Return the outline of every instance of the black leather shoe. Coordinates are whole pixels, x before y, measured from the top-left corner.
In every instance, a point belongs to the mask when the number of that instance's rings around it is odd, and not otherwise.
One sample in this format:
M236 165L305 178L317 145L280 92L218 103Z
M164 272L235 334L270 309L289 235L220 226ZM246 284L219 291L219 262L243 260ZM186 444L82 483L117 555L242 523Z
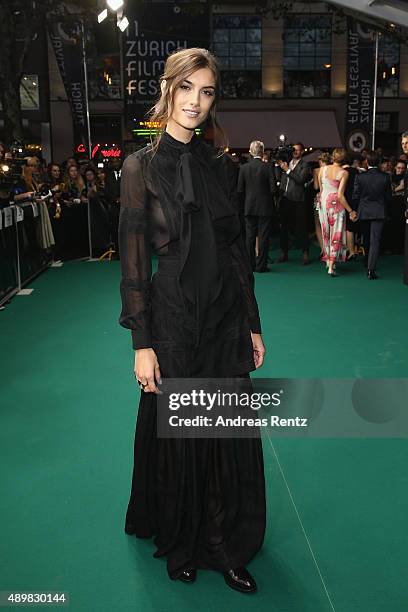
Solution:
M283 263L288 261L288 255L284 253L285 254L283 254L278 258L277 263Z
M369 280L374 280L379 278L375 272L374 270L368 270L367 276Z
M254 579L245 567L239 567L239 568L223 572L224 578L227 585L231 588L243 593L254 593L257 591L257 587L256 583Z
M197 575L197 570L193 568L184 571L178 578L180 580L187 583L191 583L195 582Z

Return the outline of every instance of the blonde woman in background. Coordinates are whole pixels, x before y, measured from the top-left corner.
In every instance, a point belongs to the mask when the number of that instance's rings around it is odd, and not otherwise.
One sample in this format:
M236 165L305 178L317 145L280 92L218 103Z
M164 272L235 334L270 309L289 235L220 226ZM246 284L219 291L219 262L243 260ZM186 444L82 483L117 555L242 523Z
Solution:
M14 197L14 202L33 201L36 199L35 194L40 188L42 184L39 180L39 176L36 171L38 168L38 158L32 157L27 159L26 164L22 166L21 175L20 179L13 189Z
M64 176L62 196L64 204L69 207L75 204L86 203L86 198L82 196L85 188L85 183L83 178L79 172L76 165L73 164L67 167L66 172Z

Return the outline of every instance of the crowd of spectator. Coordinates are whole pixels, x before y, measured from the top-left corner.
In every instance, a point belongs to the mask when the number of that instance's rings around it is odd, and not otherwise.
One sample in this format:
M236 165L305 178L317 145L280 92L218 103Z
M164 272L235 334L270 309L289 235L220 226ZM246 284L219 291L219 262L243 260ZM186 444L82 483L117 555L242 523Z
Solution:
M98 256L111 247L114 252L113 257L118 259L117 232L119 215L121 158L115 158L101 167L87 160L78 160L74 157L69 157L60 164L53 161L47 165L39 156L30 156L22 160L20 174L10 187L7 199L19 204L30 202L46 202L55 242L54 258L65 260L89 256L88 203L91 222L91 235L93 255ZM0 156L4 162L11 164L15 161L0 142Z
M271 260L268 253L272 238L278 237L282 252L279 262L287 261L289 249L293 246L302 248L304 265L310 263L309 244L312 239L320 246L320 258L324 259L324 251L321 220L316 202L320 187L318 177L321 168L333 164L332 152L326 150L308 157L301 142L293 145L293 159L285 161L279 160L270 152L257 148L255 140L250 155L232 156L237 172L237 188L242 198L263 201L261 213L256 206L244 211L248 247L253 269L260 272L266 271ZM97 164L85 159L68 158L61 163L52 162L47 165L39 156L26 157L21 166L21 174L11 187L10 198L17 203L45 200L54 236L54 258L65 260L88 256L90 251L88 213L91 221L92 254L97 257L111 248L114 258L119 258L117 239L120 205L120 186L122 159L114 157L108 164ZM388 209L381 240L381 253L403 254L404 248L406 217L406 204L404 194L408 156L404 151L399 157L384 156L382 149L377 149L378 169L390 177L392 201ZM340 164L348 175L345 197L353 209L353 187L356 176L367 171L367 150L360 153L346 153ZM346 214L347 260L355 260L363 250L361 226L357 220ZM244 171L254 160L263 162L262 175L268 183L266 190L270 195L269 199L259 191L250 172L261 172L256 164ZM0 162L12 161L10 152L0 142ZM254 247L258 255L255 262ZM247 205L242 201L242 210ZM247 196L244 192L245 179Z

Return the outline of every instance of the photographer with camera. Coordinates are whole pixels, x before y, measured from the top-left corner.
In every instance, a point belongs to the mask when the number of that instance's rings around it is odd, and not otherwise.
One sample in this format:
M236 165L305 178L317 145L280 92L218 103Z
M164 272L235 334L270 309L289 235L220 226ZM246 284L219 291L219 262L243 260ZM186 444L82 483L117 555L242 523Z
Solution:
M25 182L23 184L22 174L23 166L26 166L26 160L22 155L22 148L12 145L8 150L3 143L0 143L0 208L8 207L11 201L15 199L15 195L24 192L28 192L28 188Z
M11 156L3 142L0 142L0 209L9 205L10 195L11 184L9 176L10 170L10 160Z
M282 172L279 186L281 194L279 210L280 214L280 239L282 254L278 261L280 263L288 261L289 241L289 231L293 232L300 242L303 253L303 265L310 264L309 253L308 222L305 195L306 189L305 184L311 179L311 173L307 163L302 158L304 147L302 143L295 143L292 148L292 155L278 155L277 161ZM284 153L288 147L282 147Z

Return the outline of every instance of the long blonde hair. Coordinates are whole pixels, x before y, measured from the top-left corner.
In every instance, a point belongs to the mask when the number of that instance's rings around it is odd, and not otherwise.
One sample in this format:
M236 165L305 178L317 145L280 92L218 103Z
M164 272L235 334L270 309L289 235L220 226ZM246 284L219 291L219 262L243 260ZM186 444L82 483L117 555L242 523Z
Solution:
M152 122L158 123L159 133L154 140L151 139L153 152L156 152L163 131L172 114L173 108L174 96L175 92L182 82L198 69L208 68L213 72L215 80L215 94L213 103L210 109L209 114L215 134L221 137L220 155L228 145L228 141L225 133L217 120L216 111L217 103L220 97L220 73L217 60L211 52L203 48L183 48L175 51L168 56L165 66L163 75L161 75L159 81L161 89L161 93L160 97L156 103L150 110L147 115L148 119Z
M66 169L63 179L64 190L68 190L70 185L70 184L74 184L79 193L85 188L85 183L83 177L82 177L76 164L70 164ZM72 166L76 167L78 173L76 179L72 179L70 176L69 171Z
M347 159L347 153L345 149L343 148L335 148L332 153L332 157L333 163L336 163L342 165L346 163Z
M23 165L21 175L26 184L28 189L31 191L35 191L35 187L34 185L32 168L26 165Z

